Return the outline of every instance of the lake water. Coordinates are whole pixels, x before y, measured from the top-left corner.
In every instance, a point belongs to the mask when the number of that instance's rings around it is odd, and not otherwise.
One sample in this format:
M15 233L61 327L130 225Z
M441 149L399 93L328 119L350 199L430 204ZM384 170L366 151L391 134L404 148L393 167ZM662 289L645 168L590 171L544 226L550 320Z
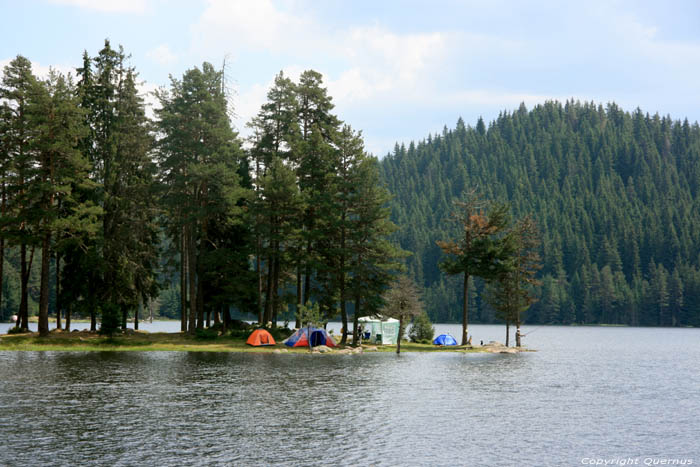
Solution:
M661 465L667 459L681 465L700 464L700 329L544 327L532 329L523 342L539 351L514 355L489 354L425 353L342 355L179 353L156 352L116 353L0 352L0 465L364 465L391 466L454 465L487 466L592 465L596 462L617 461L617 465ZM503 326L470 326L475 340L503 340ZM459 336L459 326L439 325L436 330Z

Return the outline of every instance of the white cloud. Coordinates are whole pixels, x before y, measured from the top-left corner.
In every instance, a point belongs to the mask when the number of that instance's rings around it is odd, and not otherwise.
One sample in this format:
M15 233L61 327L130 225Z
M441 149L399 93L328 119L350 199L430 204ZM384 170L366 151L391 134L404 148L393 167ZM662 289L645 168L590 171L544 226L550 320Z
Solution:
M271 0L258 0L251 2L243 0L208 0L206 9L192 28L194 39L194 47L199 50L221 50L232 45L238 49L246 47L256 50L275 51L290 50L313 45L316 49L320 45L307 42L314 34L315 26L313 22L301 16L293 15L277 9Z
M147 57L156 62L162 65L169 65L177 62L178 58L166 44L161 44L147 52Z
M148 0L47 0L54 4L81 8L108 13L144 13L148 7Z
M39 78L43 79L47 78L51 69L59 72L65 75L72 74L75 78L75 66L63 64L53 65L44 65L37 62L32 62L32 73ZM8 66L15 57L12 58L0 59L0 76L4 71L5 67Z

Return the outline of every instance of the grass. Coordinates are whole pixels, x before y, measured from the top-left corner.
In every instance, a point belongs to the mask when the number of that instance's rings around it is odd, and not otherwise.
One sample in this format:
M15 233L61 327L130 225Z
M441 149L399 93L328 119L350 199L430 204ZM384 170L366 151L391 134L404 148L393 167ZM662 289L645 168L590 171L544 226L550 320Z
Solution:
M217 337L213 339L202 339L182 333L152 333L137 331L128 335L119 335L111 338L88 332L64 332L52 331L48 337L39 337L37 333L30 333L0 336L0 351L175 351L271 353L278 349L284 349L292 353L308 353L308 348L289 348L279 343L275 346L253 347L245 344L245 338L235 337ZM439 347L434 345L403 342L401 346L401 352L481 352L481 349L466 348L462 346L448 347ZM372 351L385 352L396 352L396 346L364 344L365 351Z

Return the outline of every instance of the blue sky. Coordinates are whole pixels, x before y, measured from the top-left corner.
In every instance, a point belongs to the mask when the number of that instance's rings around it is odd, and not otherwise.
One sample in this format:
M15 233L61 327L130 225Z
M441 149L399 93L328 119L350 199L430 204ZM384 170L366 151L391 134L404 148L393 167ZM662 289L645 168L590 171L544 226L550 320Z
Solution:
M228 57L227 73L235 93L232 98L237 117L233 124L245 136L245 124L257 112L276 73L281 70L293 77L309 67L323 73L340 118L363 132L368 150L382 157L398 141L407 143L454 125L460 116L472 126L481 115L488 122L504 110L515 110L522 101L529 107L548 100L572 98L603 103L614 101L626 109L671 115L674 119L700 120L700 1L465 1L447 0L417 1L263 0L247 1L225 0L0 0L0 67L20 53L33 61L37 73L44 73L50 65L66 72L79 65L83 50L96 55L106 38L124 47L144 82L144 92L167 84L169 74L178 77L187 69L208 61L218 66Z

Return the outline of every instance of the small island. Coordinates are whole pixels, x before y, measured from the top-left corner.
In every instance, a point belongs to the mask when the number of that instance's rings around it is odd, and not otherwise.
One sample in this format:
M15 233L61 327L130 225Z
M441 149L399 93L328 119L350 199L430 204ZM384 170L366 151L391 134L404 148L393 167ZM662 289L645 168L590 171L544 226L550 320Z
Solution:
M55 329L46 337L40 337L37 332L5 335L0 336L0 351L57 351L61 352L140 351L228 352L259 353L310 353L308 347L288 347L280 342L275 345L254 347L246 344L247 335L239 332L233 335L219 336L213 333L203 333L193 336L187 333L176 333L139 331L129 330L125 333L109 337L85 330L81 331L65 332ZM427 343L418 343L405 341L400 345L403 352L449 352L472 353L515 353L533 351L526 348L506 347L499 343L494 342L480 346L440 346ZM361 354L367 352L396 352L396 346L370 343L364 343L354 348L350 345L331 348L324 346L313 347L312 354Z

